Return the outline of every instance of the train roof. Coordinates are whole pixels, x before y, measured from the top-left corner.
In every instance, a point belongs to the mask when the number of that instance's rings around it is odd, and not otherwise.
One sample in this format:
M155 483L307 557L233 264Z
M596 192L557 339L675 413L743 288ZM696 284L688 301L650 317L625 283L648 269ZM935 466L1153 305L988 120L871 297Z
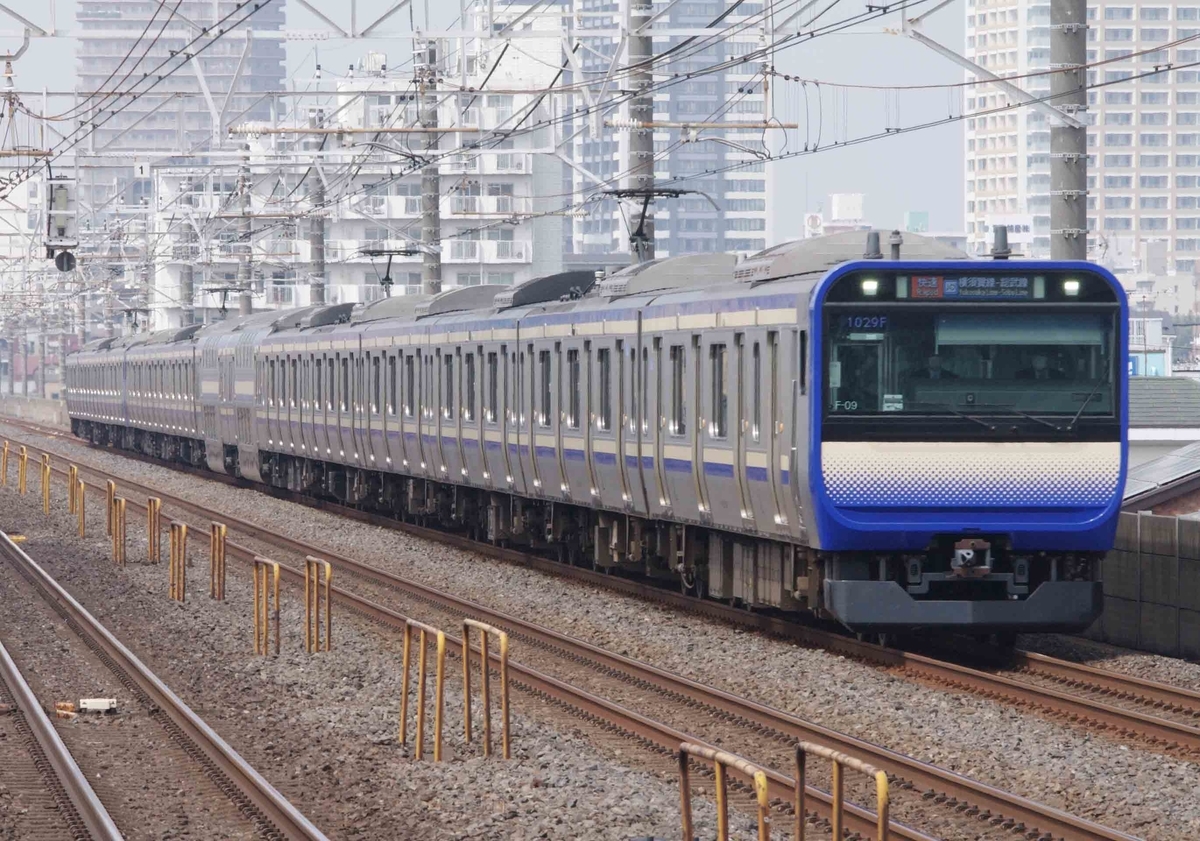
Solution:
M867 258L865 251L869 233L878 233L885 249L891 232L879 229L870 231L847 231L815 238L791 241L769 248L746 259L732 271L738 281L754 284L807 274L822 274L846 262ZM933 238L912 233L904 233L901 248L901 258L907 260L970 260L970 254Z

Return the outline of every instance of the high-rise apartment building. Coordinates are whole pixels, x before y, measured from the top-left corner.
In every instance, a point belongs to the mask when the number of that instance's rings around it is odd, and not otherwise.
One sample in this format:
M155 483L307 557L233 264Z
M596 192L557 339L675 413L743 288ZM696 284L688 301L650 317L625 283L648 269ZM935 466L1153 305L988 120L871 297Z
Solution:
M285 0L274 0L255 11L244 25L217 35L245 16L252 6L233 0L183 0L177 3L154 0L80 0L76 9L77 83L81 113L120 111L113 116L103 114L93 117L100 125L87 136L84 153L96 156L88 162L81 194L93 205L102 205L116 193L132 204L151 194L150 175L133 173L139 154L200 151L231 122L269 117L271 92L284 89L285 49L280 33L285 23ZM163 70L172 69L182 62L172 55L191 51L197 54L152 88L141 78L169 60ZM138 92L137 97L105 95L118 90Z
M722 251L757 251L774 242L771 226L771 190L766 165L757 158L763 147L766 112L761 61L748 61L673 84L654 94L654 121L677 123L746 122L747 129L659 128L654 133L656 184L703 192L655 203L656 256ZM752 53L763 45L762 3L731 0L689 0L685 3L656 0L652 4L653 30L700 30L718 21L732 33L715 38L675 35L654 37L653 54L663 57L676 47L678 56L656 63L652 77L659 83L674 75L684 75ZM588 26L611 31L628 0L579 0L583 23L576 34L585 39L579 60L586 78L603 78L620 46L619 38L606 37L586 38ZM628 250L630 220L615 201L606 201L575 224L574 249L579 254L601 255ZM582 169L606 182L618 183L626 167L627 128L580 133L575 143L574 160ZM583 189L592 186L588 175L575 171Z
M1200 69L1186 66L1200 60L1200 6L1159 2L1092 3L1088 9L1088 203L1089 257L1125 269L1141 269L1148 251L1167 254L1167 270L1193 272L1200 247ZM966 226L970 248L977 253L988 251L993 225L1010 225L1010 240L1023 253L1037 258L1050 256L1050 121L1042 112L1029 107L1001 110L1012 101L997 85L977 85L966 93ZM1050 4L1044 0L968 1L967 12L967 56L996 74L1009 78L1035 96L1049 95L1049 75L1031 75L1050 70ZM1169 46L1180 39L1198 39Z

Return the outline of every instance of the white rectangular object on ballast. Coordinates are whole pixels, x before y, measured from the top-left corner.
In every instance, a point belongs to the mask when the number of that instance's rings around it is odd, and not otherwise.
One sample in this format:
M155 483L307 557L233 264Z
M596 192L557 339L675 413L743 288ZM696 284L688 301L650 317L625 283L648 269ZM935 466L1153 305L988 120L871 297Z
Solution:
M78 708L80 712L115 713L117 708L117 701L113 698L94 698L90 699L80 699Z

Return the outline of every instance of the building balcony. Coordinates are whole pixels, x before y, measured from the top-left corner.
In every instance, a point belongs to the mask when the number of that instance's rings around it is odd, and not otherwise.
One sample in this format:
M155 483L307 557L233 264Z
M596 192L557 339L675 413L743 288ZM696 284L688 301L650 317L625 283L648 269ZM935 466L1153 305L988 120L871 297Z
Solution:
M525 196L452 196L450 211L451 215L478 216L497 216L502 217L517 214L527 214L531 212L532 206L532 198Z
M519 263L529 262L531 258L529 244L523 241L465 240L457 239L450 242L449 254L443 253L443 259L450 262Z

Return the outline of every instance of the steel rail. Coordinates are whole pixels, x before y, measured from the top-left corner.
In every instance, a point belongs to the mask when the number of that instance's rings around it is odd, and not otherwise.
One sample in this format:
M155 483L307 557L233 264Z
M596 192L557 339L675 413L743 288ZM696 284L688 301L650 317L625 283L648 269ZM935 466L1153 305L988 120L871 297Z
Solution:
M61 788L75 813L66 817L69 825L81 824L92 841L122 841L122 834L60 737L53 723L39 702L5 647L0 642L0 678L7 688L48 766L53 779L46 782Z
M184 736L193 742L217 771L225 775L280 836L298 841L326 841L326 836L305 817L206 723L198 716L127 648L27 554L0 530L0 552L14 562L46 599L67 615L83 632L89 643L144 695L165 714Z
M939 792L955 803L967 803L998 820L1008 820L1065 839L1105 839L1128 841L1134 837L1030 800L800 718L645 664L527 621L379 569L338 553L283 535L271 529L161 491L149 485L117 477L93 467L79 468L110 479L147 496L157 496L166 504L207 520L218 520L233 530L302 556L311 555L330 561L355 574L411 593L417 597L465 615L469 614L490 623L517 629L519 633L573 656L589 659L675 694L792 738L821 742L866 762L882 766L914 786ZM228 540L226 551L245 562L252 562L256 551ZM390 611L377 605L367 609L373 619L386 622ZM358 597L335 586L334 591L352 607ZM301 572L283 563L280 568L292 577L301 578ZM895 651L869 646L889 655Z

